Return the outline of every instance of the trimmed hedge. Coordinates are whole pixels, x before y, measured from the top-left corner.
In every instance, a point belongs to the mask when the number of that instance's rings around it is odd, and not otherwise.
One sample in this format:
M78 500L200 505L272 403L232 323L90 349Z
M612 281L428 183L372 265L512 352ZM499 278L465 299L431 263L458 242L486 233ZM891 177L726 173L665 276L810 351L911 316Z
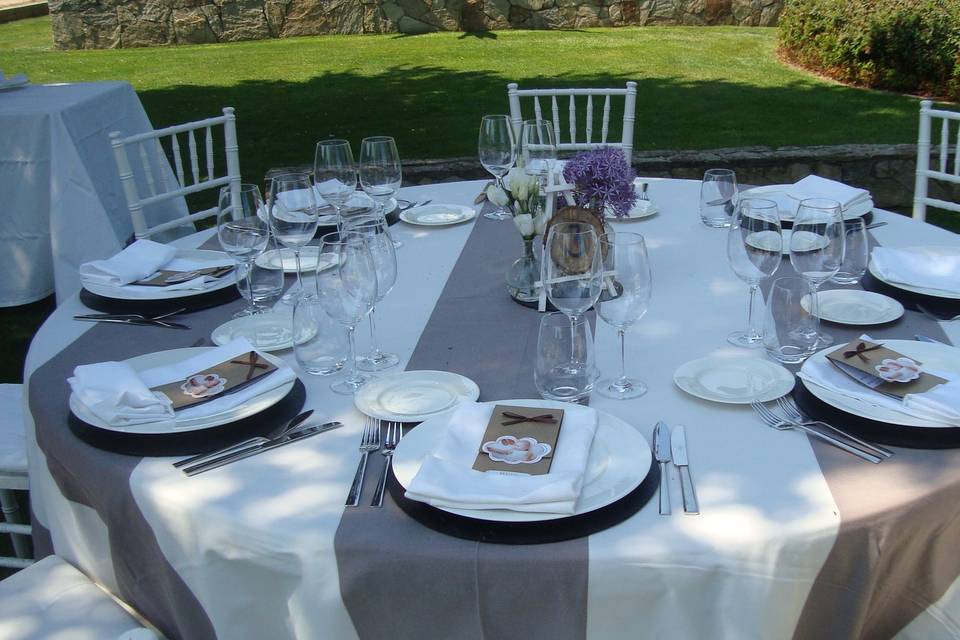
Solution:
M960 0L788 0L779 20L780 53L787 59L842 81L874 87L960 100Z

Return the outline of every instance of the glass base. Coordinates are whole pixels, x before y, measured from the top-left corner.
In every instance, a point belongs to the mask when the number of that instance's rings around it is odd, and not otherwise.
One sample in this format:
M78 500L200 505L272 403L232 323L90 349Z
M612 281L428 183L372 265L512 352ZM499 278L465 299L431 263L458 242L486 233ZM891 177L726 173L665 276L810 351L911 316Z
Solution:
M380 371L395 366L399 363L399 359L398 355L390 353L381 352L377 353L366 353L357 357L357 368L364 371Z
M744 331L737 331L728 335L727 340L733 345L745 348L760 348L763 344L761 335Z
M301 363L301 368L308 374L318 376L328 376L340 373L343 369L345 363L342 360L334 364L328 365L305 365Z
M247 306L240 310L234 313L232 316L234 319L251 316L260 313L256 307Z
M701 220L704 225L713 228L728 228L731 226L731 222L729 218L717 219L719 218L702 218L701 216Z
M815 347L816 349L820 349L831 346L834 342L834 338L832 336L821 331L822 332L818 333L817 340Z
M352 395L363 386L374 379L373 376L365 375L358 373L352 378L339 381L330 385L331 390L342 395Z
M510 219L513 217L510 211L501 207L495 210L483 214L484 217L493 220L505 220Z
M599 381L594 390L600 395L607 398L618 399L628 399L640 397L646 393L648 389L646 384L639 380L630 378L612 378Z

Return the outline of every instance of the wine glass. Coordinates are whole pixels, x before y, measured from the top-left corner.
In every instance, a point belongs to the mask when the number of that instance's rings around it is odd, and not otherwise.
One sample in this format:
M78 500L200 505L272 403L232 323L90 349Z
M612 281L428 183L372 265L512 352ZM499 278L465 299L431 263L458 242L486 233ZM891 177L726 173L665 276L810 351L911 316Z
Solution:
M834 200L821 198L802 199L793 223L790 241L790 260L795 271L805 279L809 286L809 303L813 322L809 330L817 336L817 347L828 346L833 343L832 337L819 331L820 320L819 315L818 290L821 285L835 275L843 262L845 246L845 235L840 203Z
M840 284L857 284L865 273L868 265L870 249L868 236L864 219L860 217L844 220L845 238L844 259L837 273L833 277L831 281Z
M754 303L761 281L771 276L777 271L782 259L782 236L777 205L773 200L748 198L741 201L731 222L727 237L727 256L733 272L750 287L747 329L730 333L727 340L737 346L752 348L762 346L762 333L755 325Z
M394 366L400 362L397 354L383 352L380 348L376 333L375 318L375 305L385 298L394 286L397 278L398 264L394 246L387 231L388 226L382 215L375 218L363 218L347 220L342 231L347 234L360 234L366 241L375 265L377 280L377 296L374 306L370 311L369 318L371 341L371 349L358 357L358 368L367 371L377 371Z
M291 173L278 175L272 179L268 203L269 219L276 238L284 246L293 250L296 264L296 284L284 296L285 301L294 301L303 291L301 268L301 249L314 237L318 224L318 213L310 176L305 173Z
M326 313L345 327L347 331L347 353L344 367L346 374L344 379L332 384L330 388L338 394L351 395L372 378L357 371L355 355L355 327L372 308L377 298L377 279L375 263L366 241L361 234L333 232L323 236L321 240L321 253L334 252L338 255L338 266L317 272L316 280L318 296Z
M386 204L398 191L402 182L402 167L395 141L392 137L383 136L365 137L361 143L359 174L360 184L364 191L374 199L377 204L379 213L386 217ZM394 247L399 248L403 244L394 240Z
M269 237L269 226L258 214L262 207L262 200L258 186L254 184L240 184L239 187L232 185L223 187L219 194L219 212L217 218L217 233L220 244L224 251L237 262L237 272L251 273L256 256L261 254L267 245ZM250 302L248 306L234 314L235 318L256 314L256 308L254 304L250 278L244 278L248 290L245 296Z
M503 178L515 163L517 154L515 134L509 116L505 115L487 115L482 118L480 128L478 146L479 159L485 170L495 177L497 186L503 189ZM512 213L504 207L498 206L495 210L485 213L484 217L495 220L504 220L512 217Z
M625 368L625 331L646 313L652 290L652 275L644 238L641 234L620 232L616 234L604 234L600 239L600 248L604 266L604 285L597 304L598 315L607 323L617 329L620 345L620 377L601 380L597 386L597 392L606 397L616 399L636 398L646 393L648 387L642 381L626 377Z
M603 268L598 236L594 227L588 223L568 222L553 225L549 231L541 265L541 279L547 296L554 307L570 319L571 333L576 332L576 327L582 314L595 304L601 292ZM572 351L568 368L571 373L589 365L576 359L576 354Z
M557 158L557 152L552 121L540 119L524 121L521 131L521 156L523 160L525 172L529 175L539 177L543 188L547 176L552 171Z
M339 222L341 210L351 195L355 192L357 181L357 171L349 141L338 139L331 139L318 142L316 146L314 165L314 178L316 190L323 199L335 208Z

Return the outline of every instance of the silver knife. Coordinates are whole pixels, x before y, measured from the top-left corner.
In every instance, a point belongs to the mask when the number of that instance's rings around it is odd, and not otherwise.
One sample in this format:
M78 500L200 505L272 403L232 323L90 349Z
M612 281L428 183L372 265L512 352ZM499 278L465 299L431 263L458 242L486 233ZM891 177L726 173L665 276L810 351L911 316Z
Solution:
M653 435L654 455L659 464L660 468L659 513L662 515L671 515L671 506L669 496L669 479L667 473L667 464L671 459L669 439L670 440L669 429L663 421L658 421Z
M684 512L688 514L699 514L699 510L692 478L690 474L684 426L675 426L671 434L671 451L674 465L678 468L681 484Z
M207 462L184 468L183 471L186 475L191 476L229 464L233 462L257 455L263 452L297 442L306 438L333 430L343 426L343 422L335 422L294 431L263 444L252 448L244 449L235 453Z

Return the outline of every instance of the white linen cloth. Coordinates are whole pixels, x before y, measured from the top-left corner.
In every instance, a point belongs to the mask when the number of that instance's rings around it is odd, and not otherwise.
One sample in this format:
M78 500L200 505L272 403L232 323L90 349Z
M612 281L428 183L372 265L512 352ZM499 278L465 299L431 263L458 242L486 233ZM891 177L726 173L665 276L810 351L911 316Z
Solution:
M79 271L82 282L110 286L121 286L147 278L173 259L176 253L175 247L145 239L140 239L108 259L91 261L81 265Z
M871 253L871 262L876 273L887 282L927 288L951 294L960 294L960 254L929 256L920 251L882 247L874 247Z
M505 509L528 512L572 514L581 491L590 450L597 426L597 415L594 409L572 405L564 408L564 415L550 472L542 475L510 474L476 471L472 467L495 405L470 403L461 406L451 415L450 424L434 451L426 459L406 491L406 496L435 506L468 509Z
M869 191L849 186L840 182L814 175L810 175L795 183L787 191L788 195L798 200L810 198L826 198L838 201L841 205L842 209L846 209L852 205L865 200L870 197Z
M109 362L78 366L68 382L76 395L93 413L111 425L120 426L169 421L172 429L175 418L194 419L229 410L291 381L297 376L291 368L283 366L254 383L218 398L183 409L174 414L170 398L149 389L181 380L228 360L255 350L245 338L238 338L226 344L173 364L147 369L137 372L128 364L120 362Z

